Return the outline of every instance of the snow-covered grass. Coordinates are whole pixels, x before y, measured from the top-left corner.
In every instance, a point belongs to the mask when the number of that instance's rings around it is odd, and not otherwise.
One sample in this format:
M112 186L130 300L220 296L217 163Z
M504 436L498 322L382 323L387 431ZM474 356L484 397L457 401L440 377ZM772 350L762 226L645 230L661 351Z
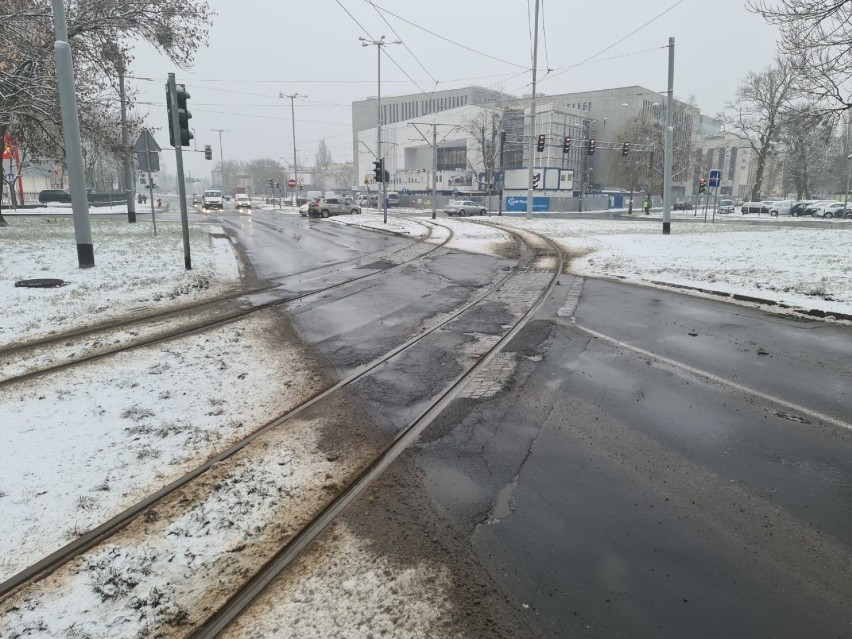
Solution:
M123 316L137 308L165 309L216 297L239 283L239 271L228 240L211 238L209 227L190 226L190 247L192 270L185 270L181 227L179 223L159 223L156 238L149 224L128 224L125 220L93 219L91 226L96 267L79 269L72 219L43 216L12 219L8 227L0 229L0 306L3 310L3 320L0 324L0 347L10 344ZM51 289L16 287L15 281L38 278L56 278L64 280L65 285Z
M816 228L799 228L795 226L685 223L673 225L671 235L662 235L660 221L534 220L511 218L506 223L543 233L557 240L577 257L571 264L572 272L589 276L609 276L637 282L662 282L746 295L803 308L852 314L852 226Z
M74 373L60 372L4 389L0 411L0 581L94 527L248 433L294 406L317 388L317 381L297 351L275 339L275 317L269 313L212 331L175 340L160 349L143 349L74 369Z

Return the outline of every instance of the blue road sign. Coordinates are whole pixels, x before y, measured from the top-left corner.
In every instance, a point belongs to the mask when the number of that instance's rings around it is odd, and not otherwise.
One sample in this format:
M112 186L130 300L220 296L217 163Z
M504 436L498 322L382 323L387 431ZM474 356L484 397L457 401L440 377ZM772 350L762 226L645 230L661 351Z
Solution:
M710 188L715 188L719 187L721 179L721 170L715 169L710 171L708 184Z

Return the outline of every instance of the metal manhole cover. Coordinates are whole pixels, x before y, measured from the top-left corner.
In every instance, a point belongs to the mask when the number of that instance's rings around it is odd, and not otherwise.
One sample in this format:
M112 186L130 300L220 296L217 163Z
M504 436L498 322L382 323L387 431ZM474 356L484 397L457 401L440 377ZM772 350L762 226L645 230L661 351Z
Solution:
M64 285L64 281L60 279L48 278L39 278L35 279L28 279L15 282L15 287L44 288L58 287Z

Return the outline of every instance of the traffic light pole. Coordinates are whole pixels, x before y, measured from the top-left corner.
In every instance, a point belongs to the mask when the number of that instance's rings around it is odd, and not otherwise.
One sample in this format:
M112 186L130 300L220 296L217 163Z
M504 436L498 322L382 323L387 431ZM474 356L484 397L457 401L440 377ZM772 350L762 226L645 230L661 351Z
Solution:
M179 119L179 109L177 99L177 91L174 73L169 73L167 85L171 119L170 124L175 144L176 162L179 202L181 217L185 266L186 270L192 270L188 228L188 220L182 152L182 138Z

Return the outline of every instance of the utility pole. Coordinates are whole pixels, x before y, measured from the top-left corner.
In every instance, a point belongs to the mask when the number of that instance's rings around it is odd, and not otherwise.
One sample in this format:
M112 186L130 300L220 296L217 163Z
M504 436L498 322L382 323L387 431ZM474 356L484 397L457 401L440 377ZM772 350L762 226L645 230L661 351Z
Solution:
M127 195L128 223L136 223L135 198L135 180L133 176L133 164L130 146L128 140L127 117L125 85L125 68L123 59L119 59L118 65L119 90L121 106L121 136L123 152L122 154L124 181Z
M432 219L436 219L437 213L437 207L436 203L437 193L437 166L438 168L437 154L439 143L437 139L437 126L447 126L451 127L450 129L441 141L445 138L458 127L454 125L438 123L423 123L413 122L410 123L421 136L433 149L432 164ZM432 141L431 144L424 134L417 128L420 125L432 126Z
M536 107L536 93L538 32L539 14L539 0L535 0L534 38L532 75L532 98L531 102L529 152L528 183L528 190L526 219L531 219L534 208L533 203L534 156L536 140L535 131Z
M674 57L675 37L669 37L668 89L665 139L664 180L663 205L663 234L670 234L671 212L671 194L673 163L673 113Z
M437 165L438 167L437 154L438 147L437 138L437 125L433 123L433 146L432 179L432 219L435 220L437 213L437 205L436 201L437 195Z
M63 0L52 0L54 25L56 39L54 48L57 82L60 102L65 156L68 167L78 264L80 268L91 268L95 265L83 161L82 148L76 99L74 73L71 48L68 42L67 25Z
M292 134L293 140L293 164L294 178L298 187L298 173L297 154L295 130L295 122L294 99L297 97L307 98L307 95L300 95L297 93L286 95L280 92L279 97L286 97L290 99L291 103ZM297 196L295 206L299 206Z
M359 39L362 43L362 47L373 45L377 46L378 62L377 119L377 151L376 155L377 159L382 162L382 167L384 167L384 159L382 155L381 148L382 117L381 106L381 56L382 48L388 44L403 44L399 40L391 42L385 41L385 36L381 36L378 40L370 40L359 36ZM386 225L387 222L387 183L385 179L385 175L382 175L382 194L383 220Z
M503 197L504 193L505 181L504 156L504 148L507 132L502 130L500 133L500 150L499 150L501 178L501 188L499 192L498 216L502 216Z
M225 175L225 167L223 157L222 134L225 132L230 132L230 130L216 129L211 129L212 132L219 132L220 148L220 161L223 197L225 193L227 181Z

